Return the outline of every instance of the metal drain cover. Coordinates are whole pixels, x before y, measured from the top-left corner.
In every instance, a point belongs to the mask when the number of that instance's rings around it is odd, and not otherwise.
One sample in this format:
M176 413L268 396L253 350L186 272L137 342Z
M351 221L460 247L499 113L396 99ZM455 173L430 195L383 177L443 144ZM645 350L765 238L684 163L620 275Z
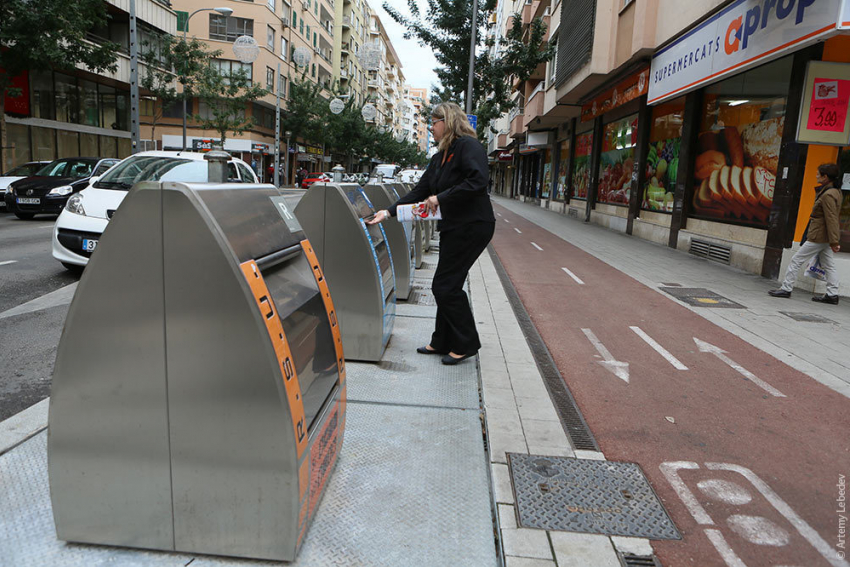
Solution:
M746 309L746 307L709 290L702 288L690 288L666 286L662 286L661 289L674 297L692 306L720 308Z
M429 262L423 262L421 267L417 269L428 270L435 270L438 264Z
M797 321L806 322L837 324L836 322L832 320L822 316L816 314L795 312L789 312L781 311L779 312Z
M410 295L408 300L408 304L412 304L430 306L435 306L436 302L431 292L420 289L414 288L411 289Z
M637 464L633 463L590 460L509 453L508 457L516 499L519 522L521 527L657 539L681 539L681 536Z

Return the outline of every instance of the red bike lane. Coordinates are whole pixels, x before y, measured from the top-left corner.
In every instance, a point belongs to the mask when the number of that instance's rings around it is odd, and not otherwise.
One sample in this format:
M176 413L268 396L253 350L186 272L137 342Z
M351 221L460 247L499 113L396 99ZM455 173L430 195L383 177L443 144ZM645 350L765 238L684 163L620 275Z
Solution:
M850 471L850 400L765 353L672 300L525 219L497 205L497 230L492 244L607 459L639 463L682 534L684 540L651 542L664 566L847 566L847 531L846 481Z

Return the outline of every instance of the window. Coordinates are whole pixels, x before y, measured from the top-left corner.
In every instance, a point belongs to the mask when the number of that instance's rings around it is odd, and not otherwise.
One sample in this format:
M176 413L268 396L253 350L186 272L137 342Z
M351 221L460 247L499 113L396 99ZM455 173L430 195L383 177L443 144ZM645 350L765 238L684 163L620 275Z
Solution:
M266 87L270 92L274 93L274 82L275 72L272 68L268 67L267 68L266 83Z
M275 49L275 31L273 27L269 25L267 28L267 46L273 53Z
M286 78L282 73L278 78L278 92L281 97L286 97Z
M576 136L576 144L575 157L573 165L573 176L572 197L578 199L587 199L588 189L590 182L590 174L591 158L593 142L593 131Z
M314 3L314 13L317 17L318 15L318 0L316 0Z
M315 48L317 45L317 39L318 35L315 31L313 34L313 47Z
M267 4L270 9L274 12L276 11L276 0L267 0Z
M308 42L311 36L311 30L309 25L306 25L306 37Z
M316 64L314 63L313 62L312 67L311 76L315 78L316 76Z
M298 22L297 13L295 9L293 7L291 14L292 14L292 19L291 17L293 29L297 26Z
M302 18L299 23L299 30L300 34L304 35L304 22ZM309 30L309 27L308 28Z
M647 163L642 186L641 207L646 210L672 213L678 169L678 159L681 140L685 98L681 97L652 108L652 122L650 130L650 143L647 155Z
M602 144L602 153L600 158L597 202L627 206L629 202L631 185L631 176L634 164L634 149L637 139L637 114L604 125Z
M210 14L209 18L209 39L234 42L239 36L246 35L253 36L253 20L229 16L227 17L215 14Z
M210 67L217 69L220 74L225 76L229 76L240 71L244 71L248 79L253 80L252 68L252 64L246 64L236 61L221 59L214 59L210 61Z
M249 168L240 162L236 162L239 172L242 178L242 183L255 183L256 177Z
M280 55L283 60L287 60L288 58L288 44L286 39L282 37L281 38L281 48Z

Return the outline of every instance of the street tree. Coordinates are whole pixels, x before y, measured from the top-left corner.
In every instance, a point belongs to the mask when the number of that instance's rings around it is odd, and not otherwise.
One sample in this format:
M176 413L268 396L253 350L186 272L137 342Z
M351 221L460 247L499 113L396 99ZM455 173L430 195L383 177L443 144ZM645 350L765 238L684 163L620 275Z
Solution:
M248 116L246 110L250 103L266 95L268 91L259 85L252 82L245 71L241 69L231 73L223 73L214 67L206 66L198 73L195 91L203 106L202 113L194 116L195 121L203 128L217 131L220 136L220 144L223 149L228 132L240 134L255 124L254 116Z
M439 65L435 71L440 81L440 86L431 85L436 97L443 101L456 100L462 92L465 98L471 97L473 111L478 117L477 132L482 139L493 119L513 108L516 104L510 100L512 75L522 81L527 79L539 65L549 61L555 54L555 48L544 41L547 26L539 17L531 23L527 41L522 41L525 31L519 14L513 14L513 23L496 56L489 55L493 40L484 39L483 28L496 5L496 0L480 0L477 18L476 47L483 45L489 49L476 50L473 92L468 94L469 54L472 29L472 3L467 0L429 0L427 12L423 14L416 0L408 0L409 17L405 15L385 1L383 6L392 19L406 28L405 39L416 38L420 44L432 50Z
M156 140L155 130L164 113L183 99L191 100L202 74L209 66L210 60L221 55L221 50L208 51L204 42L194 38L186 40L165 34L153 42L144 45L141 59L144 65L139 85L149 93L155 100L152 119L151 139ZM176 88L178 81L183 87L180 93Z
M21 89L14 86L13 81L25 71L40 71L56 69L71 70L81 65L93 72L115 71L117 44L111 42L93 43L86 39L87 32L107 24L107 4L101 0L75 0L71 6L62 0L3 0L0 4L0 172L4 171L5 162L4 150L7 146L5 111L5 94L13 98L22 96Z

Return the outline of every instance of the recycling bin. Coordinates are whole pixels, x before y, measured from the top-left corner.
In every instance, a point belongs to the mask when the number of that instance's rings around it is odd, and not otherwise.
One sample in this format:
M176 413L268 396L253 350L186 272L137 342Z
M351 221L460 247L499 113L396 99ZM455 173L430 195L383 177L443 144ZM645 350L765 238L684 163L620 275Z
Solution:
M50 402L48 445L50 491L57 534L64 541L285 561L294 561L332 473L343 439L346 408L345 362L340 330L330 291L312 245L278 191L272 185L159 183L143 182L132 189L115 214L82 277L68 313L55 364Z
M306 192L285 192L290 199L299 199L295 208L295 214L314 248L327 280L336 307L345 354L348 359L373 362L379 362L391 336L396 308L396 294L392 252L383 226L365 224L377 211L359 184L346 184L316 183Z
M415 270L412 238L414 230L413 223L400 223L391 219L381 224L387 237L393 261L397 299L407 300L410 294L412 281L415 276ZM402 184L390 183L383 184L369 184L362 188L376 210L385 209L400 199L396 188Z

